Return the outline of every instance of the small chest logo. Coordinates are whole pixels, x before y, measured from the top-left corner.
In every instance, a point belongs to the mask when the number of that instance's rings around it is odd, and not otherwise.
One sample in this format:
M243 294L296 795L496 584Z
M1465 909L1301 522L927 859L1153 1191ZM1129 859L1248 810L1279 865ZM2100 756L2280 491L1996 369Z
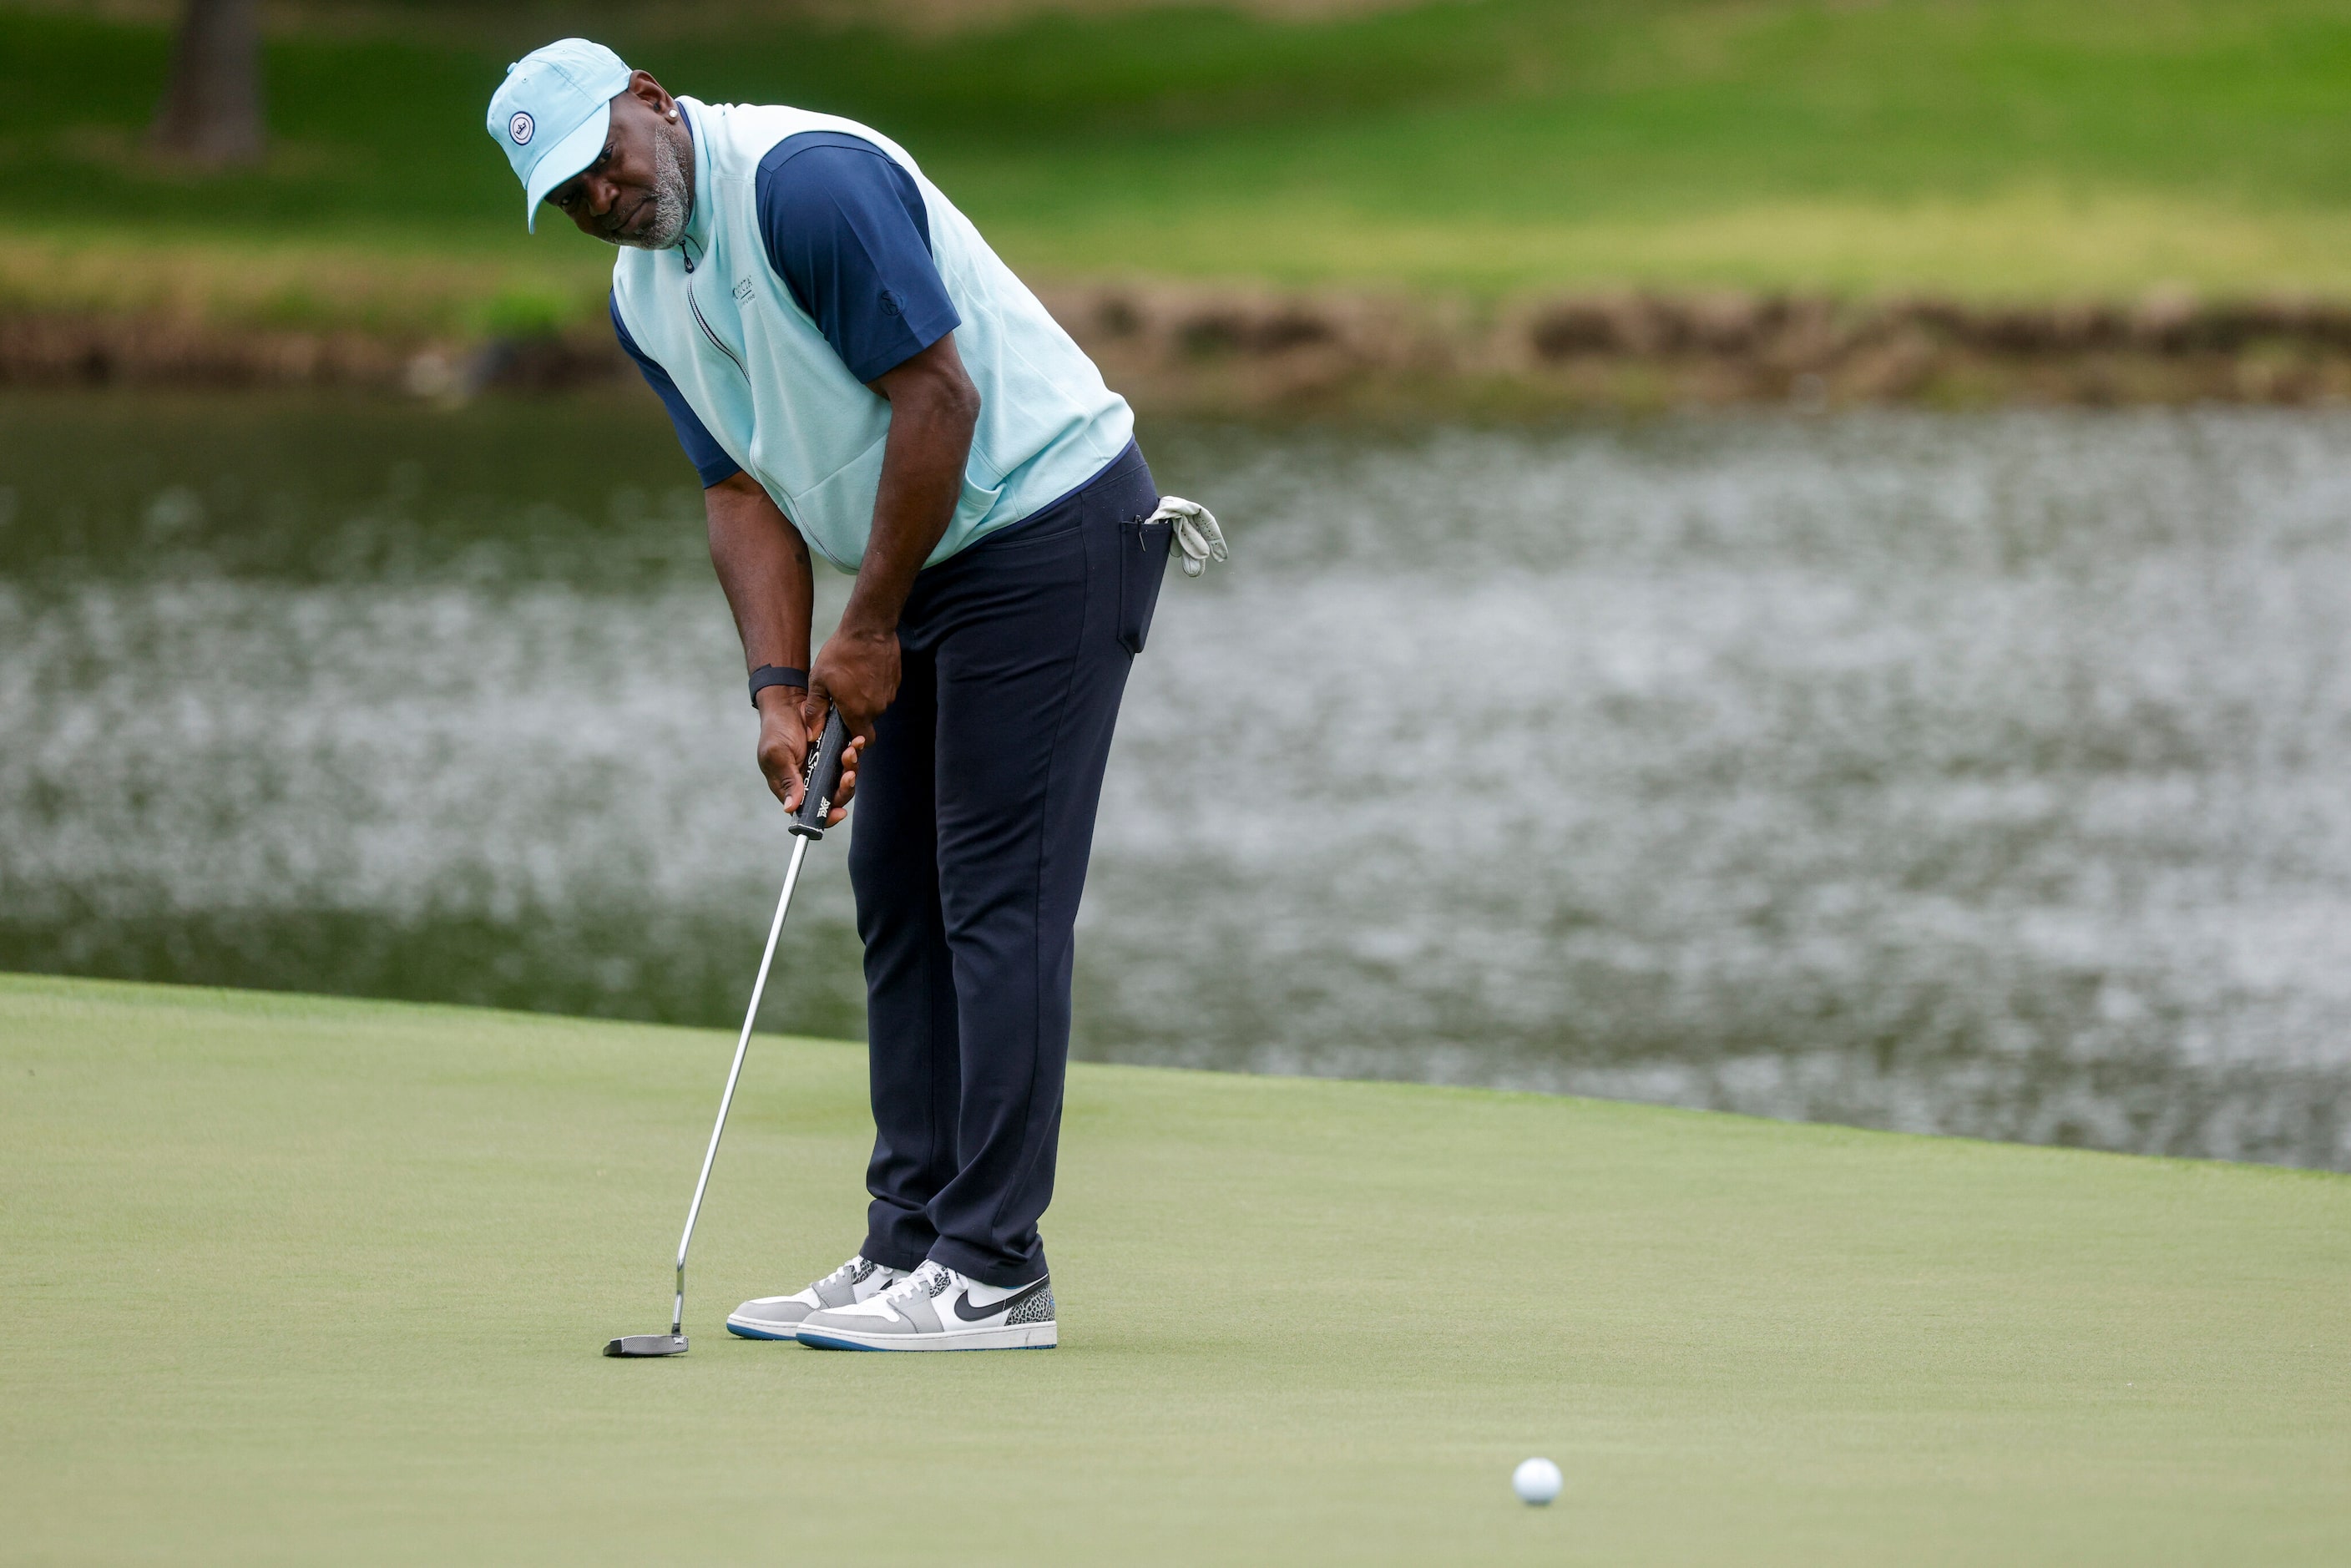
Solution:
M738 280L732 289L733 296L739 301L749 302L754 292L754 282L749 277Z
M510 138L517 146L526 145L531 141L535 129L535 123L531 115L525 111L517 111L510 118L508 129Z

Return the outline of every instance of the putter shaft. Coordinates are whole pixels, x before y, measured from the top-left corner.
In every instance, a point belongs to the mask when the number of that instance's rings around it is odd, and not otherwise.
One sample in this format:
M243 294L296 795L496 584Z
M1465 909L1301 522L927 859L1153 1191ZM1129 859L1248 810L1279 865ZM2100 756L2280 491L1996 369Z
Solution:
M688 1210L676 1257L676 1284L672 1336L682 1336L685 1269L691 1240L731 1106L769 970L811 837L795 833L789 862L711 1135Z

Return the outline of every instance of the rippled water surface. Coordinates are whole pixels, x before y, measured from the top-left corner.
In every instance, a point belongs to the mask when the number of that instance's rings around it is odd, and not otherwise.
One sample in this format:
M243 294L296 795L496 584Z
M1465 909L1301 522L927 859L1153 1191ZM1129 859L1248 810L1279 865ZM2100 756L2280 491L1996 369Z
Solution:
M1144 433L1163 487L1212 503L1236 540L1231 568L1197 584L1172 577L1123 716L1083 919L1078 1048L1097 1058L1510 1085L2032 1141L2351 1167L2351 419L2334 414L1681 417L1636 425L1399 433L1163 427ZM728 1023L738 1016L786 841L756 773L732 629L703 552L697 497L657 414L633 402L486 405L452 414L373 402L20 399L0 402L0 967L266 985ZM798 913L774 1021L852 1034L862 1022L841 855L827 845Z

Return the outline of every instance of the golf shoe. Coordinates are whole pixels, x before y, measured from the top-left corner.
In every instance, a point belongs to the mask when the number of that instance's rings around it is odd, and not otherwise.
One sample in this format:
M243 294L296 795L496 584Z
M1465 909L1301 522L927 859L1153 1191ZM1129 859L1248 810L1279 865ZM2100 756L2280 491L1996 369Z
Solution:
M852 1258L831 1274L792 1295L755 1299L744 1302L727 1318L728 1332L740 1337L772 1340L794 1339L799 1325L811 1312L829 1308L845 1308L869 1300L909 1276L903 1271L874 1263L860 1255Z
M803 1346L836 1350L928 1351L1051 1348L1057 1344L1055 1305L1048 1277L1012 1288L990 1287L932 1260L885 1291L856 1304L809 1312L797 1333Z

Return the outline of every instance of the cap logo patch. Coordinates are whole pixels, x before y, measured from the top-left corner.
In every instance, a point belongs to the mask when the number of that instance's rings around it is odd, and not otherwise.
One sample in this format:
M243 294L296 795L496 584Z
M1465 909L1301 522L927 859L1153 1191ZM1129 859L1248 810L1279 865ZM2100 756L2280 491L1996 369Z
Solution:
M508 129L510 138L517 146L526 145L531 141L535 128L535 123L531 115L525 111L517 111L510 118Z

